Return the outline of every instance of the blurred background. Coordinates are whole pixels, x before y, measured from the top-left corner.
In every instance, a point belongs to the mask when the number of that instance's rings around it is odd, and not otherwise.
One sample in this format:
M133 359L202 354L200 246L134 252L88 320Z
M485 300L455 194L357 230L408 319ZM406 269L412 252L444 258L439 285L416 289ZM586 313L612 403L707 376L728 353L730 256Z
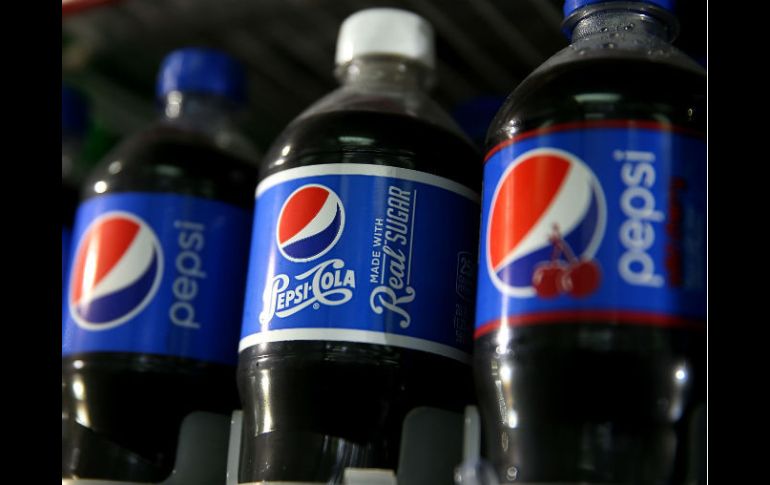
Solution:
M393 6L412 10L430 20L437 34L437 83L432 95L453 115L473 139L482 139L489 120L507 95L533 69L568 43L560 30L563 0L115 0L62 0L62 80L84 92L90 100L92 117L84 157L97 156L122 136L151 121L155 115L154 94L156 70L165 54L183 45L221 48L239 59L248 68L250 108L243 128L260 147L266 148L287 123L309 105L336 86L333 71L335 41L341 20L357 10L377 6ZM677 9L682 31L675 45L706 66L706 1L680 0Z

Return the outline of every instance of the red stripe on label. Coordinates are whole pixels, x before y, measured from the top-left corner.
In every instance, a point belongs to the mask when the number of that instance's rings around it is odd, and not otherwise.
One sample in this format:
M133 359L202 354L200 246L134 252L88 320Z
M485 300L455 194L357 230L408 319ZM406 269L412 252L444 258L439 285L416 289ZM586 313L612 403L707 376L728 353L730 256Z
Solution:
M478 338L498 329L505 323L511 327L550 324L561 324L572 321L578 324L602 324L635 325L657 327L678 328L705 329L705 322L664 314L649 312L641 312L610 310L564 310L557 311L534 313L523 315L512 315L505 318L487 322L477 327L474 333L474 338Z
M661 131L668 131L703 138L704 134L691 129L664 123L652 121L634 120L596 120L594 121L581 121L559 124L524 132L500 143L491 149L484 158L484 162L488 161L491 157L503 148L519 141L532 137L546 135L546 134L577 129L604 128L618 128L645 129Z

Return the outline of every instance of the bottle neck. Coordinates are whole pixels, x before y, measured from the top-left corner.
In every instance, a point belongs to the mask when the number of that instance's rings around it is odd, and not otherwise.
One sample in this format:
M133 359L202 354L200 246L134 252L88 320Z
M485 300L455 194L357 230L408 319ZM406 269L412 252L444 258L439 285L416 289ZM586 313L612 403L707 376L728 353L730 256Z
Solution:
M165 96L162 106L162 117L164 122L171 124L194 124L198 121L213 124L217 124L230 122L234 115L236 110L234 103L220 96L208 94L190 93L184 93L177 91L172 91Z
M343 85L363 90L382 91L426 91L431 87L433 79L431 70L420 63L402 57L381 55L371 55L356 58L349 62L338 67L336 71L336 76Z
M565 19L564 26L565 32L570 32L572 43L576 43L593 37L597 35L633 35L657 38L669 43L673 42L678 33L678 23L675 17L670 12L651 4L643 2L619 2L604 2L592 4L577 11Z
M200 135L207 138L217 146L223 150L248 160L256 160L257 152L249 140L241 133L240 126L243 120L240 119L239 105L225 97L209 94L172 92L165 97L161 109L162 113L160 124L186 133Z

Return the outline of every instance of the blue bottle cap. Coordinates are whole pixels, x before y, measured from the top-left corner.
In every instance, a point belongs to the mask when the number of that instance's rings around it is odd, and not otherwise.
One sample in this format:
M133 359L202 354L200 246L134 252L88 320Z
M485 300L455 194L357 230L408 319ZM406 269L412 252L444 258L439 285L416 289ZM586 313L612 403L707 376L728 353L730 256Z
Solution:
M591 4L599 3L603 3L611 1L619 1L617 0L565 0L563 10L565 18L572 14L576 10ZM673 12L675 0L632 0L639 2L652 4L662 8Z
M226 54L212 49L196 48L187 48L174 51L165 57L161 65L157 81L156 94L160 100L172 91L220 95L227 98L236 103L241 104L246 101L245 84L245 73L242 65Z
M61 120L62 126L62 131L79 134L83 134L86 130L88 122L88 104L86 99L81 93L70 87L62 84L62 116Z

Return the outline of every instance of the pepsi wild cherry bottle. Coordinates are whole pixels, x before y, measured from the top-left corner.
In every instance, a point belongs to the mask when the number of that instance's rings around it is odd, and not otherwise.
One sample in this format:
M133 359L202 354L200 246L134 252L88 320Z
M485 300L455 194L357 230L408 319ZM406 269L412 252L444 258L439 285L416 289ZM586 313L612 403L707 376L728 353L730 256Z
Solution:
M285 481L341 483L345 467L397 468L402 422L409 411L422 405L459 412L473 399L470 359L480 187L479 155L447 115L425 93L434 63L431 25L415 14L394 9L369 9L354 14L342 24L337 46L337 74L342 86L310 107L286 128L263 159L258 187L239 361L239 388L245 413L238 483Z
M235 367L248 254L248 242L256 174L255 153L234 128L234 114L243 101L244 75L239 65L222 53L201 49L184 49L171 53L164 61L158 78L158 96L164 111L160 121L117 146L85 181L74 231L74 246L62 356L62 372L69 389L63 404L69 412L68 435L62 451L62 477L157 483L167 478L173 469L181 421L192 411L207 411L228 415L238 406Z
M698 470L693 466L704 442L695 432L705 404L705 87L705 71L670 44L679 29L668 0L624 1L568 0L565 5L565 28L573 42L529 75L510 96L489 128L485 161L474 357L474 371L484 432L484 453L502 483L536 483L669 484L692 483Z

